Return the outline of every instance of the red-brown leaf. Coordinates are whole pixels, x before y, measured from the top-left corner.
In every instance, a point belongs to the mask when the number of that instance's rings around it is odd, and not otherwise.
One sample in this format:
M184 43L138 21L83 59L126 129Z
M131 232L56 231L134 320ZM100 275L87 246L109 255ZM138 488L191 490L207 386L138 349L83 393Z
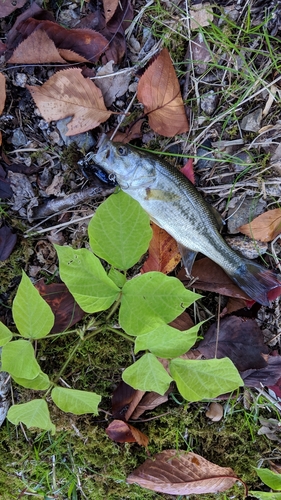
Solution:
M82 319L85 314L76 302L64 283L55 283L46 285L43 280L41 280L35 285L41 295L51 308L55 316L55 323L52 329L51 333L58 333L63 332Z
M256 217L253 221L238 228L240 232L254 239L264 242L269 242L276 238L281 232L281 208L270 210Z
M196 348L208 359L229 357L240 372L250 369L260 369L267 365L266 356L268 349L264 342L264 335L254 319L247 319L235 316L228 316L220 321L219 331L217 331L217 323L212 324L204 336L204 338Z
M224 491L232 487L238 479L232 469L219 466L210 462L197 454L191 452L187 453L181 450L166 450L151 459L148 459L127 478L127 482L130 484L136 483L142 487L155 491L172 495L197 495L205 493L215 493Z
M33 18L29 18L21 22L18 27L17 30L22 36L27 37L36 30L40 29L46 32L49 37L55 44L57 48L66 49L71 50L86 58L88 61L97 62L106 49L108 42L106 38L102 34L90 29L67 29L52 21L46 20L38 20Z
M153 271L158 271L167 274L171 272L177 265L181 261L181 256L178 249L177 243L166 231L152 222L151 223L153 234L149 247L149 255L141 270L142 273Z
M76 68L59 71L40 87L34 86L27 86L33 97L42 115L46 121L58 120L72 115L72 120L67 124L68 131L66 135L73 135L84 132L96 127L101 123L107 120L112 113L106 109L101 92L91 80L81 75L81 69Z
M103 4L105 19L106 23L110 22L109 21L113 16L119 4L119 0L103 0Z
M106 432L110 439L116 442L124 443L125 442L130 442L128 443L137 442L139 445L147 447L149 441L148 437L131 425L121 420L113 420L109 425L106 430Z
M0 229L0 261L4 261L9 257L12 252L17 240L17 236L13 233L9 227L4 225Z
M251 299L236 285L232 281L219 265L210 260L209 258L205 257L195 262L192 269L192 275L196 280L192 286L197 289L215 292L227 296L241 298L251 302ZM190 280L186 276L186 272L184 268L182 268L177 276L184 284L188 284Z
M180 86L168 51L165 47L149 66L140 79L138 86L137 96L139 101L144 104L144 109L148 116L149 124L154 131L160 134L168 137L172 137L178 134L188 131L188 123L183 102L180 92Z

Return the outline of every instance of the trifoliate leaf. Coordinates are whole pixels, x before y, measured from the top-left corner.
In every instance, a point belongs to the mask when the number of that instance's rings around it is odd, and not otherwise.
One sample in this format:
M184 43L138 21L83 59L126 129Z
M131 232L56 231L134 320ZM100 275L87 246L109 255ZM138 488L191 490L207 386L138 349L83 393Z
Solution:
M20 422L24 424L29 428L39 428L44 430L51 431L53 435L55 432L55 425L51 422L48 407L46 401L42 399L36 399L29 402L12 406L9 410L7 416L8 420L15 425L18 425Z
M65 412L70 412L76 415L80 415L88 413L98 415L98 406L102 397L92 392L83 391L64 388L59 387L55 387L52 391L51 395L54 402L59 408Z
M36 360L34 350L31 343L25 340L17 340L8 343L2 347L2 353L1 358L2 366L2 370L10 373L12 377L30 379L28 380L35 379L41 371L40 367Z
M161 395L163 395L167 390L172 380L162 365L153 354L148 353L143 356L137 361L126 369L125 370L122 375L124 382L136 389L144 391L153 391Z

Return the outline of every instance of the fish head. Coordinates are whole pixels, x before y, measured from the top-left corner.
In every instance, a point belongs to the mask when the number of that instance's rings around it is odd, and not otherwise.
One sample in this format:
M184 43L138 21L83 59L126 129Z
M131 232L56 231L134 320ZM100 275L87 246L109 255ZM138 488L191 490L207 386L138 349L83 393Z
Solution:
M109 178L114 176L121 189L136 189L142 187L149 187L156 177L156 169L153 161L147 161L147 157L131 146L126 144L116 142L115 144L105 136L103 136L97 152L94 156L95 163L104 169L109 174Z

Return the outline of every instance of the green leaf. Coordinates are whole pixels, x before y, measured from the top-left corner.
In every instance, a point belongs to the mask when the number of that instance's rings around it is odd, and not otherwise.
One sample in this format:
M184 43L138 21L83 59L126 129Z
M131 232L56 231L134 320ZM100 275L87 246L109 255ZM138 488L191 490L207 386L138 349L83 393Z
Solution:
M254 497L260 500L281 500L281 493L268 492L250 491L249 490L249 495Z
M263 482L263 483L274 490L281 490L281 474L278 474L266 468L255 468L256 472L259 477Z
M8 420L15 425L17 425L21 422L29 428L34 427L49 431L50 430L54 435L55 431L55 425L51 422L48 407L46 401L42 399L36 399L29 402L12 406L9 410L7 416Z
M153 391L161 395L163 395L168 389L172 379L162 365L153 354L148 353L143 356L133 364L124 370L122 377L124 381L135 389L138 389L144 391Z
M110 268L110 270L108 274L108 277L120 288L122 288L126 282L126 276L122 273L114 268Z
M130 335L139 335L147 333L155 329L159 326L170 322L180 315L186 308L201 296L190 291L185 288L181 281L176 278L166 276L162 273L158 272L148 272L131 280L126 282L123 288L119 316L119 320L121 327Z
M15 340L17 341L10 342L3 346L2 351L1 359L2 363L2 370L10 373L12 377L30 379L28 380L35 379L41 371L40 367L36 360L34 350L31 343L25 340Z
M185 399L192 402L199 401L203 399L212 399L224 393L230 392L244 385L243 381L240 376L238 371L230 359L228 358L205 360L187 360L176 358L169 363L170 372L177 385L179 391Z
M11 331L1 322L0 323L0 346L4 346L6 344L12 339L13 335Z
M19 385L23 386L23 387L32 389L37 390L46 390L48 389L50 385L50 381L48 375L42 372L40 372L34 379L30 380L29 379L13 377L13 380Z
M139 261L140 257L147 251L152 234L149 217L138 202L122 191L121 190L117 193L113 194L104 202L99 206L89 224L88 230L90 245L94 253L115 267L122 270L126 270L130 268Z
M40 295L23 270L22 274L22 278L12 305L12 310L14 321L19 332L24 338L37 339L47 336L54 324L54 315L50 307Z
M80 415L88 413L98 415L98 406L102 397L92 392L83 391L57 387L52 390L51 396L54 402L59 408L65 412L70 412L76 415Z
M105 310L109 308L114 303L118 297L120 290L107 275L99 259L88 250L84 249L75 250L71 247L55 245L59 258L59 269L61 278L64 282L80 306L85 312L92 313Z
M180 331L168 325L162 325L148 333L137 337L135 343L135 351L136 353L142 350L149 350L156 356L164 358L173 358L185 353L193 346L197 338L197 333L202 323L199 324L185 331Z

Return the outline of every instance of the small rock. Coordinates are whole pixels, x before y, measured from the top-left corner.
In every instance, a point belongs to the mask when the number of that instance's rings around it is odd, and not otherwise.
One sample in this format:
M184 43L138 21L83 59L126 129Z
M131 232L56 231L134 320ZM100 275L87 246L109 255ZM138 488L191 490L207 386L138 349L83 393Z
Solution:
M17 147L23 146L27 144L28 141L27 138L20 128L18 128L14 130L11 141L14 146Z
M218 101L218 96L212 89L211 91L201 96L200 105L203 112L209 116L211 116L214 112L216 108Z
M27 77L27 75L23 73L17 73L15 76L15 78L13 83L16 87L17 86L24 88L26 87Z
M225 240L232 249L238 252L248 259L254 259L267 252L268 248L268 244L259 241L253 240L246 236L236 236L234 237L225 237Z
M67 117L67 118L57 121L56 125L60 133L62 139L65 145L68 146L75 142L78 148L83 150L87 152L94 147L95 143L94 139L89 131L87 132L71 136L66 136L67 130L68 132L67 125L71 120L71 117Z
M237 164L235 161L233 165L235 173L236 172L240 172L244 170L248 167L247 166L253 162L253 159L250 154L245 151L240 151L240 152L232 156L235 158L237 158Z
M237 201L236 205L228 210L228 217L229 217L227 222L228 226L228 232L231 234L235 234L239 233L238 228L243 225L249 223L249 221L263 213L266 206L266 201L261 199L257 202L251 198L245 198L241 205L241 201Z
M241 129L247 131L257 132L260 128L260 124L262 119L262 110L263 109L259 108L253 112L244 117L241 122Z

